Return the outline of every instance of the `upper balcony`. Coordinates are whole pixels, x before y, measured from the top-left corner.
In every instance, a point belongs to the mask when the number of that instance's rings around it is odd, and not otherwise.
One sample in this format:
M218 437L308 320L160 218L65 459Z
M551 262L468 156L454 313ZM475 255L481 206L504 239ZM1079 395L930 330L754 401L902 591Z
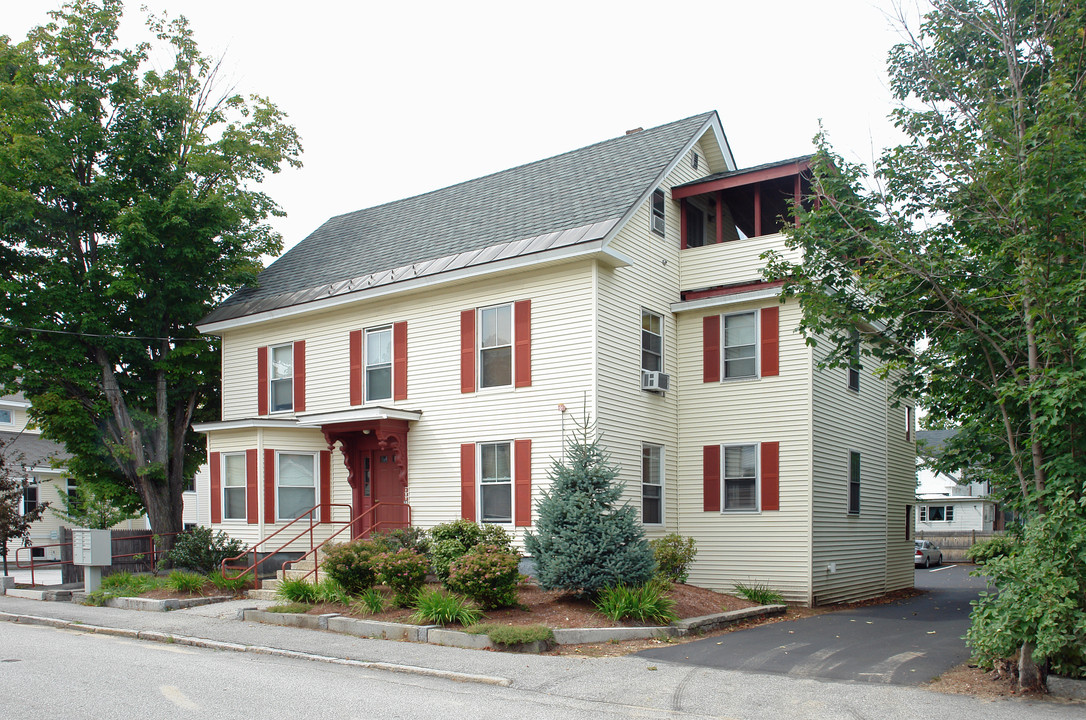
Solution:
M782 229L786 224L796 222L789 203L802 203L810 194L809 167L810 155L756 167L721 173L672 188L672 199L680 202L681 224L680 284L685 298L689 294L702 294L761 281L762 253L771 249L781 252L790 259L794 253L785 249Z

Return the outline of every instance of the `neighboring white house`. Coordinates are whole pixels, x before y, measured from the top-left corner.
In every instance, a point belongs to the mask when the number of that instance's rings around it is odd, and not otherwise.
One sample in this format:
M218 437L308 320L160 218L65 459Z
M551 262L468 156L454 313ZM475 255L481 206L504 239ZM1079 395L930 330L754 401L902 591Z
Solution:
M71 525L52 512L52 508L63 509L60 492L70 492L73 486L65 474L64 463L70 456L61 444L43 438L37 428L29 422L28 413L30 405L21 394L0 394L0 436L9 469L30 480L23 498L22 512L43 503L50 502L50 507L38 522L33 523L30 534L31 550L17 553L21 563L31 557L52 560L60 559L60 548L48 546L57 544L59 527ZM184 520L186 524L195 524L197 520L197 495L194 489L184 494ZM117 529L144 529L149 527L145 516L118 524ZM19 543L9 543L8 561L14 563ZM206 477L207 471L205 465L200 472Z
M962 482L968 479L962 471L956 475L948 475L924 468L920 471L922 475L922 486L929 491L917 494L917 508L915 528L919 532L968 532L973 531L987 533L1003 529L1003 517L996 502L990 496L987 482ZM937 430L933 431L918 431L917 436L920 456L937 456L948 438L955 434L957 430Z
M201 331L222 337L222 420L195 426L208 434L210 479L196 488L212 525L252 545L310 509L321 521L354 519L355 533L407 524L428 527L462 517L505 525L519 541L534 522L534 505L574 420L590 415L651 538L675 531L696 538L699 551L689 581L725 591L738 582L764 582L794 601L814 604L858 599L913 585L910 530L916 480L911 407L891 405L889 384L866 368L822 372L816 367L825 347L811 348L796 331L802 311L760 275L765 250L785 251L779 224L789 201L806 193L807 157L738 170L715 111L624 136L429 193L331 218L200 323Z

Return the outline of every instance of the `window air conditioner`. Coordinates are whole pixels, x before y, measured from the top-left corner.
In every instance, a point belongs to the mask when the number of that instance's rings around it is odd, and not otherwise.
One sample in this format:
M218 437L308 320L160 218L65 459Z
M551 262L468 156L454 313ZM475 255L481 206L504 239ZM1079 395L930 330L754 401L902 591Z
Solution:
M642 374L642 389L647 391L660 392L667 391L669 387L670 378L668 374L657 371L644 371Z

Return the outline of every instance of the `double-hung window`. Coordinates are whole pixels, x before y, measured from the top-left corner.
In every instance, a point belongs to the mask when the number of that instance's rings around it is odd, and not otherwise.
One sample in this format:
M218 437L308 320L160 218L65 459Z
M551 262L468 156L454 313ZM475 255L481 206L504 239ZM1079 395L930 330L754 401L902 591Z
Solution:
M663 446L645 443L642 446L642 523L648 525L657 525L663 523Z
M861 463L861 453L854 451L850 451L849 456L848 506L848 514L858 514L860 510Z
M0 409L0 425L13 425L13 418L11 410L5 409Z
M22 511L24 515L29 513L37 509L39 502L39 485L32 483L25 486L23 492L23 496Z
M738 445L723 447L724 457L723 461L724 469L724 510L754 510L758 509L757 500L757 445Z
M378 400L385 400L392 398L392 373L393 351L392 326L365 330L365 397L367 402Z
M224 520L246 520L246 453L223 453L222 458L222 515Z
M512 480L511 443L507 442L479 444L480 457L479 496L480 518L483 523L512 524Z
M479 309L480 332L479 337L479 383L481 388L507 386L512 384L512 342L513 338L512 325L512 304L506 304Z
M756 377L757 373L756 357L757 353L757 342L756 311L724 315L723 321L724 378Z
M651 218L650 223L652 231L662 237L665 235L665 192L661 189L657 189L653 191L651 210Z
M279 452L276 457L277 461L277 497L278 519L285 520L297 518L317 504L316 489L316 453L295 453Z
M270 408L272 412L289 411L293 410L293 378L294 374L293 361L293 344L289 343L270 347Z
M851 342L849 350L849 362L847 384L848 388L858 392L860 388L860 378L861 362L860 339L859 334L857 330L853 330L851 336Z
M641 320L642 327L641 336L641 365L643 372L663 371L662 350L662 316L643 309Z

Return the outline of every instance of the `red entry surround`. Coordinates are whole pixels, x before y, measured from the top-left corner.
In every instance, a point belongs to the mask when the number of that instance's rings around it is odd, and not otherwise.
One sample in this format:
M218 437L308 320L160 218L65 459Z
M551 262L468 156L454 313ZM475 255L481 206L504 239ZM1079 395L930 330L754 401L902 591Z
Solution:
M407 471L407 446L408 420L383 419L321 426L330 450L339 442L348 474L348 481L352 489L352 506L357 521L351 535L356 537L375 529L385 530L409 526L409 514L405 502L408 478ZM372 510L379 503L387 504Z

